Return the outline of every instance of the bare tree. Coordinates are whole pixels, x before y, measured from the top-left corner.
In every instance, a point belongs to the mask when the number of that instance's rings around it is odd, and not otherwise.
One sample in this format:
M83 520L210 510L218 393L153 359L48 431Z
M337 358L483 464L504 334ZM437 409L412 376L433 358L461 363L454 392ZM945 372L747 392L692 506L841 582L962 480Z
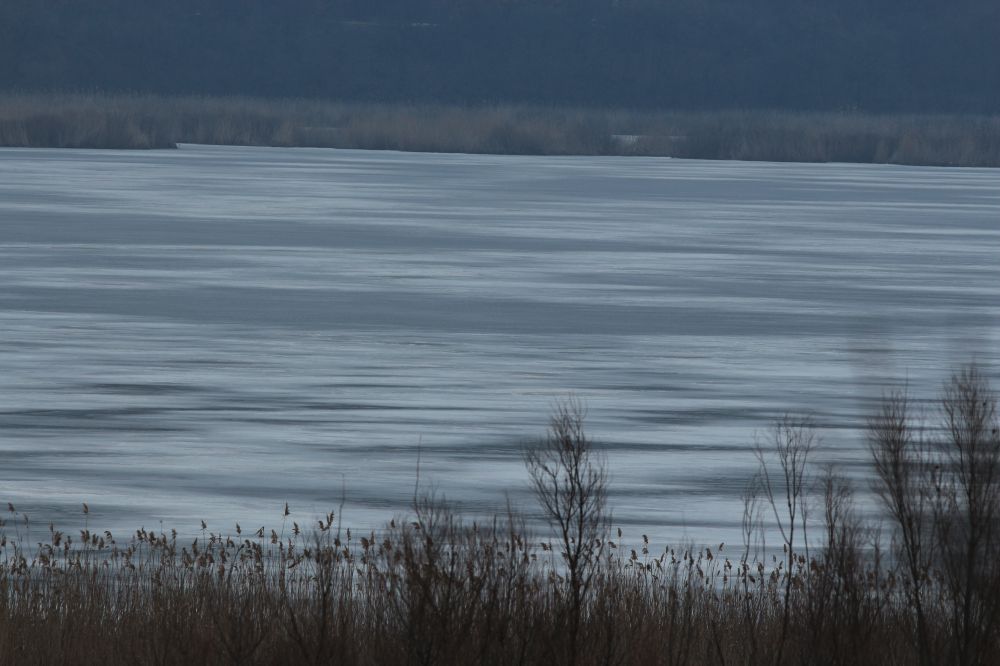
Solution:
M940 405L943 422L932 438L925 437L912 417L906 395L900 392L883 399L879 413L869 423L869 441L877 476L876 489L897 527L897 561L904 571L908 596L916 617L916 645L924 665L943 660L962 666L987 663L1000 625L1000 511L1000 431L997 414L997 399L983 375L973 364L960 369L945 386ZM948 642L941 652L930 628L943 629ZM945 624L930 621L931 612L944 614ZM933 591L933 602L945 604L931 607Z
M803 533L801 539L803 544L807 544L806 521L809 481L806 474L809 458L816 444L816 434L808 422L795 420L787 416L772 427L767 445L758 441L755 450L760 467L760 482L759 489L773 513L777 527L782 538L785 554L785 588L783 598L781 633L775 660L776 664L781 663L790 621L791 601L791 589L799 555L796 550L796 531L801 527ZM777 480L772 473L772 458L777 467Z
M1000 428L997 417L997 399L982 374L973 364L956 373L944 389L941 406L943 416L939 482L935 486L938 491L934 524L940 549L940 565L949 598L952 645L951 662L963 665L988 663L990 633L995 632L1000 611L1000 512Z
M883 397L877 413L868 420L868 443L876 475L875 490L896 526L895 553L897 566L902 568L906 594L914 612L916 621L915 632L917 650L923 665L934 661L927 617L927 591L934 549L932 522L930 480L934 471L927 444L913 418L906 392L896 392Z
M870 530L864 523L856 509L853 489L849 480L828 467L821 479L824 536L822 549L816 560L811 561L803 599L809 639L803 655L803 662L816 661L808 656L821 649L826 664L857 664L857 654L866 649L883 606L880 595L872 593L872 585L877 587L881 556L878 533Z
M556 531L568 580L570 664L576 662L581 615L604 549L609 529L609 516L607 510L607 492L608 480L605 460L593 449L593 444L584 431L585 410L577 400L571 399L556 404L551 418L547 435L539 444L525 451L525 462L533 490L545 516Z

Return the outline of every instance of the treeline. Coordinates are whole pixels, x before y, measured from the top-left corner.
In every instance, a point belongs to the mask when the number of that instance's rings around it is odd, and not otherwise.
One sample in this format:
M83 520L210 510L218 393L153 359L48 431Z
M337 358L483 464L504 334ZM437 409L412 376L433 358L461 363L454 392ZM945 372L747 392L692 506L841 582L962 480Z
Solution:
M0 661L13 664L280 664L728 664L900 664L980 666L995 663L1000 641L1000 446L996 397L979 371L968 366L947 383L932 421L923 422L904 393L890 395L874 408L866 435L883 524L856 504L852 484L833 469L816 470L813 461L821 442L807 422L782 419L756 447L759 470L746 486L741 544L658 549L644 537L631 544L611 527L605 454L586 436L582 407L572 402L557 407L546 438L525 452L525 468L550 534L534 537L512 509L487 522L469 522L443 499L416 490L410 514L393 520L381 531L355 535L332 513L307 526L286 508L280 527L220 532L204 524L199 538L184 543L173 533L141 529L125 540L84 527L76 536L50 529L46 543L27 544L28 520L12 504L0 550Z
M378 104L236 98L81 95L0 95L0 146L79 148L168 148L180 143L298 147L324 147L439 152L550 155L627 155L777 161L846 162L965 166L1000 166L1000 116L892 116L852 113L731 112L654 112L508 105L473 107L438 105Z
M94 3L75 0L0 0L0 90L95 91L325 98L350 101L471 104L522 103L571 106L688 109L768 109L840 111L992 113L1000 111L1000 5L990 0L579 0L171 0L103 0Z

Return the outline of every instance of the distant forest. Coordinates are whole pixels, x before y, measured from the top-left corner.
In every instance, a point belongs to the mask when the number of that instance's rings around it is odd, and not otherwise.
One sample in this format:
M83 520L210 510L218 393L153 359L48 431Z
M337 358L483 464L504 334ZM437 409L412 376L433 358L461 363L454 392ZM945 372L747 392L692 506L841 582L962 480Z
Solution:
M0 89L8 91L122 92L324 98L349 101L472 104L518 103L697 110L712 109L767 109L929 113L995 113L1000 111L1000 3L995 0L0 0Z

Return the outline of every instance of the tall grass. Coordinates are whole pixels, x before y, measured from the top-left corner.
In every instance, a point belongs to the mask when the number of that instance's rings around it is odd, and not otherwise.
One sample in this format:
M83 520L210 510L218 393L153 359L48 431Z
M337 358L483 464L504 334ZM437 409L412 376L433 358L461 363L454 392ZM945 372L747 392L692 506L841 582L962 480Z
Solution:
M277 663L418 664L990 664L1000 649L1000 444L995 395L975 368L964 368L945 386L940 405L942 424L922 424L912 416L904 395L888 396L875 410L868 432L874 477L888 522L884 529L862 517L849 483L831 470L817 471L809 461L819 442L808 423L784 419L758 447L759 472L747 486L742 544L656 549L645 537L631 545L609 527L604 459L585 434L583 411L571 402L557 408L548 436L525 454L526 468L553 536L531 536L522 518L510 511L485 522L470 522L433 493L416 493L409 514L363 536L342 529L332 513L311 525L299 524L287 506L279 530L218 532L205 526L197 539L181 542L175 533L140 530L124 538L85 529L73 536L50 529L45 542L30 546L22 536L24 517L11 505L0 552L0 661L21 664L273 664ZM782 534L782 556L770 555L759 547L766 522Z
M341 103L311 100L276 100L233 97L161 97L144 95L24 94L0 93L0 145L23 147L164 148L183 143L234 145L323 147L438 152L551 155L636 155L693 158L807 162L848 162L966 166L1000 166L1000 116L910 116L849 113L801 113L770 111L663 112L500 105L469 107L463 106Z

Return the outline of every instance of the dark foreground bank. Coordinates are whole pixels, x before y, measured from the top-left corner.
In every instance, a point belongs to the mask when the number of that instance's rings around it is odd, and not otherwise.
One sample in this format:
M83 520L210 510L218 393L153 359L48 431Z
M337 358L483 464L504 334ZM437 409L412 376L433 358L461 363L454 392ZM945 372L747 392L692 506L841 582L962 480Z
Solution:
M889 164L1000 167L1000 116L882 115L851 113L743 111L692 113L521 106L388 105L222 97L190 97L0 94L0 146L23 147L137 149L173 148L179 143L299 147L318 147L435 152L536 155L628 155L764 161L884 163Z
M479 524L464 520L446 502L416 490L410 515L396 519L378 533L351 534L333 513L308 525L287 509L277 529L235 527L227 536L206 525L198 538L182 544L175 533L139 531L124 540L86 529L71 535L49 529L45 543L31 545L29 520L9 505L0 570L0 661L12 664L247 664L308 663L387 664L988 664L1000 650L1000 446L996 397L975 367L964 368L946 385L934 416L921 422L903 394L891 395L874 408L867 433L871 467L883 523L862 514L848 482L831 470L815 471L810 460L820 442L808 423L784 419L758 444L759 472L746 486L742 543L657 550L643 537L631 543L610 527L604 460L583 431L583 410L573 402L557 407L547 436L524 454L528 478L551 532L534 538L513 511Z

